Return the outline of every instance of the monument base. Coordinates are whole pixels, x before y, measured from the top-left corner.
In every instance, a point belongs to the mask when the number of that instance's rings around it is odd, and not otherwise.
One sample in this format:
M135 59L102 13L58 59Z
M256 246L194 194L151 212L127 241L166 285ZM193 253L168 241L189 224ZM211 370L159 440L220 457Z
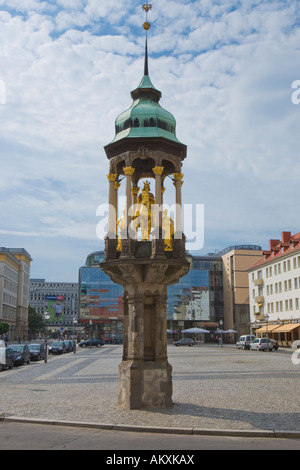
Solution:
M127 409L156 408L163 408L173 406L172 395L172 367L167 360L159 361L125 360L119 366L119 397L118 404Z

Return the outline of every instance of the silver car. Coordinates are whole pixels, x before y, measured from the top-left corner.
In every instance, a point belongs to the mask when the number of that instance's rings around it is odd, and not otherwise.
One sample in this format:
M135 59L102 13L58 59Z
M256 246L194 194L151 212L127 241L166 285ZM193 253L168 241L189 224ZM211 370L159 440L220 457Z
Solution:
M268 338L256 338L250 345L250 350L267 350L271 351L273 350L273 346L271 342Z
M246 335L240 336L240 337L236 343L236 348L238 349L240 348L245 350L250 348L250 346L251 342L255 339L255 335L252 335L248 334L250 335Z

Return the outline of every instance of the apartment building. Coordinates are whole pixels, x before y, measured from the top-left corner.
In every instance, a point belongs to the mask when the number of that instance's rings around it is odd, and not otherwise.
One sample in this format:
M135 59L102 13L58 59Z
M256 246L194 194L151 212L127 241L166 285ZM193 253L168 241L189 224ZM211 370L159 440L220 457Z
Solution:
M248 278L248 269L260 259L261 259L263 251L259 245L237 245L228 247L217 255L222 256L223 266L223 291L224 313L224 329L235 329L238 334L250 333L249 289Z
M0 321L9 325L8 340L15 340L20 336L22 339L27 336L28 326L28 298L29 288L30 266L32 259L28 252L23 248L10 248L0 247Z
M293 235L289 232L281 232L281 239L276 239L269 240L269 249L264 251L261 259L249 269L249 286L250 308L250 317L252 329L258 334L265 334L278 340L282 345L289 346L295 340L300 338L300 232Z

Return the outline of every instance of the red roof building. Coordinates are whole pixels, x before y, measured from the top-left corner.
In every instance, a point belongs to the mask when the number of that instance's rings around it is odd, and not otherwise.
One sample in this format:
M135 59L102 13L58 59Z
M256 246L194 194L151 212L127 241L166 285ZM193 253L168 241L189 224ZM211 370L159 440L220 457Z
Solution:
M275 339L283 346L290 346L296 340L300 340L300 232L293 235L289 232L282 232L280 240L276 239L269 240L269 250L264 250L262 256L249 270L249 290L250 312L250 320L252 328L256 332L257 336L262 335L266 335Z

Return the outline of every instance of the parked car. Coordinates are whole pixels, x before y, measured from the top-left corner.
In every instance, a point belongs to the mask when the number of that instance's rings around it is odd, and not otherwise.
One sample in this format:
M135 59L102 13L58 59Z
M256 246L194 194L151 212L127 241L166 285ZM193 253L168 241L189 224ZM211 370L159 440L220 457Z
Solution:
M66 352L72 352L73 350L73 342L70 340L66 340L64 341L66 348Z
M273 346L271 342L268 338L256 338L250 345L250 350L267 350L271 351L273 350Z
M1 356L0 367L0 371L4 370L6 368L12 369L14 365L14 353L12 349L8 347L4 349L3 353L5 353L2 358Z
M246 350L246 349L250 349L250 345L255 338L256 338L255 335L242 335L238 340L236 343L236 348L240 348Z
M79 346L84 348L87 347L100 347L104 344L103 340L94 338L83 341L84 342L79 343Z
M173 343L176 346L192 346L196 343L195 342L192 338L182 338L182 339Z
M272 349L274 350L278 350L279 346L278 342L276 340L269 338L269 342L270 341L272 345Z
M30 352L30 356L31 360L35 360L38 361L45 358L45 351L44 344L29 344L28 347Z
M65 342L63 341L55 341L50 345L49 350L49 354L64 354L66 353L66 349Z
M27 345L17 344L15 345L10 345L10 349L12 349L14 356L14 366L18 365L22 365L25 363L30 364L30 353L29 349Z

